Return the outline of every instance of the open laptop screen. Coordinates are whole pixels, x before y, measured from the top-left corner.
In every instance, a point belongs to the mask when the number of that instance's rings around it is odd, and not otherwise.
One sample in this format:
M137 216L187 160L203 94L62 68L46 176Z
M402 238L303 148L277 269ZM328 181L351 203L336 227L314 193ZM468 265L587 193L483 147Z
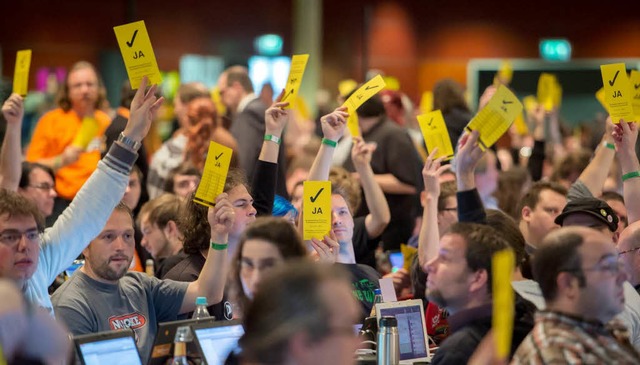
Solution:
M229 353L237 349L239 339L244 333L242 325L236 321L232 321L236 323L224 326L207 327L199 325L192 326L195 336L207 365L223 365Z
M411 359L424 358L429 356L428 350L426 346L425 332L425 328L422 320L423 316L420 305L407 305L409 306L384 307L376 309L380 311L380 316L393 316L397 319L398 325L400 356L400 360L407 360Z
M107 339L99 339L93 342L89 342L81 343L77 345L83 364L88 365L111 365L115 364L130 365L142 365L141 361L133 336Z

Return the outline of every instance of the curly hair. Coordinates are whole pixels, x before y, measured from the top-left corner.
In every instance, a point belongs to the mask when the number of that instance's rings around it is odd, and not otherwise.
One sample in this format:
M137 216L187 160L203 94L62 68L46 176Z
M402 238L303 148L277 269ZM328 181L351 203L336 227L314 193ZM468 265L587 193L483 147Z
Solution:
M60 108L67 112L72 109L72 105L69 96L69 76L77 70L89 68L95 73L98 83L97 87L98 91L98 96L94 106L95 109L101 109L106 100L106 89L95 67L90 63L86 61L79 61L74 64L66 75L64 83L59 93L57 102Z

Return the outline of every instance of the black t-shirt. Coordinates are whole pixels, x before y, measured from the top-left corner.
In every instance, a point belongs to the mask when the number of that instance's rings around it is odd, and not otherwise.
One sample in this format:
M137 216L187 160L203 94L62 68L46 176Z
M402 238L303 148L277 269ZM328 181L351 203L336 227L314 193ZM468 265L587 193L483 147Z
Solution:
M370 266L358 264L347 264L337 263L334 265L339 265L348 270L351 275L352 288L354 296L361 304L362 308L362 320L369 316L374 303L375 295L374 290L379 288L379 280L381 277L379 273Z
M164 278L169 271L188 256L183 252L182 248L177 254L167 257L163 259L157 260L156 268L154 273L157 278Z
M201 254L189 254L189 255L173 267L162 279L167 279L184 282L192 282L197 280L206 260ZM226 289L225 287L225 293L221 302L208 306L208 312L218 320L229 320L233 319L232 304L227 300ZM180 315L177 319L187 319L191 318L193 312Z
M354 218L354 225L352 241L356 263L370 266L375 269L376 267L375 251L379 243L379 237L373 238L369 237L366 228L365 221L365 217Z

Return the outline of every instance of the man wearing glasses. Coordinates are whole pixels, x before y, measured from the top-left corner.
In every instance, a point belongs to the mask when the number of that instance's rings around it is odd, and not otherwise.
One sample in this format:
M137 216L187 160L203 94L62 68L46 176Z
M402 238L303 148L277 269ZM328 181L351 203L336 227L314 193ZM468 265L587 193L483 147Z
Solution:
M18 193L34 202L42 215L45 219L51 215L54 207L54 200L57 195L55 188L55 176L53 170L49 167L38 163L26 162L22 162L22 171L19 183Z
M535 280L539 283L546 303L546 309L536 314L536 324L532 331L522 343L516 352L512 364L533 364L568 363L603 364L615 362L617 364L636 364L640 362L640 355L630 344L626 327L614 317L625 309L625 293L623 285L627 277L618 260L618 254L609 236L595 229L586 227L565 227L550 233L536 252L532 264L532 269Z

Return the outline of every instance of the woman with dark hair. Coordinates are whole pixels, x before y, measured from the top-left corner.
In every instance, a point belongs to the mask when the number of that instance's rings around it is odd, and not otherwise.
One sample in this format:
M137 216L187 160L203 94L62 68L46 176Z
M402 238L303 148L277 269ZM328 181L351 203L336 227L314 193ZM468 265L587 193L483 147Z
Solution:
M18 193L34 202L38 208L42 216L46 218L52 214L54 203L54 199L58 196L55 187L55 176L53 171L50 167L37 163L23 161L22 164L22 170L18 187Z

